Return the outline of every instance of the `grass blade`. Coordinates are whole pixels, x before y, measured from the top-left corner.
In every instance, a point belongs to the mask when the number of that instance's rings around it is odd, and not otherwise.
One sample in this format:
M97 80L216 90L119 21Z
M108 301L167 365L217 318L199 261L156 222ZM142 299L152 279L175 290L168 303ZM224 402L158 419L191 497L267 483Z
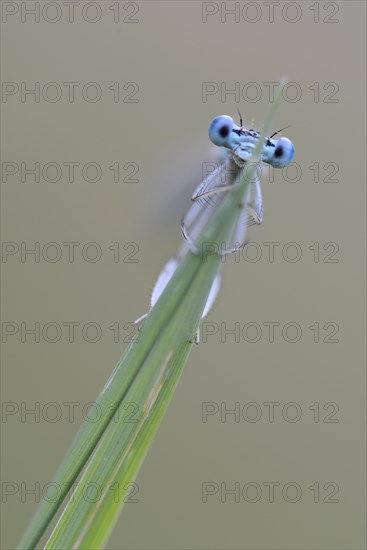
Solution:
M220 266L221 259L215 253L204 259L189 253L182 260L174 275L144 323L137 342L131 344L117 365L103 390L96 401L102 414L98 423L93 424L85 422L76 437L53 481L61 488L55 502L43 501L19 545L21 549L34 548L47 529L66 496L69 488L84 470L72 500L68 502L63 514L46 544L46 548L100 548L107 539L122 507L128 484L134 480L165 411L182 372L195 332L200 321L211 286ZM238 205L245 193L254 174L259 157L262 141L260 137L248 170L236 182L231 192L226 196L201 234L198 244L227 242L240 212ZM132 423L125 422L127 405L135 403L139 413L137 421ZM279 99L273 104L261 135L267 135ZM97 492L94 500L86 497L85 491L94 485Z

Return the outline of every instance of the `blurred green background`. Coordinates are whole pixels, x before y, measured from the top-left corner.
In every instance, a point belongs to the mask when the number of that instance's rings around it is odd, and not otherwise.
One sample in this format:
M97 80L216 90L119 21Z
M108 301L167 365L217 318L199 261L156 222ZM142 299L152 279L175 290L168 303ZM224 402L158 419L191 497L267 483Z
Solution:
M74 4L74 22L64 2L40 2L39 21L24 11L36 7L34 2L2 2L2 38L3 120L2 139L3 340L2 395L4 404L2 421L3 461L2 548L14 548L34 512L38 495L47 486L79 427L87 405L96 398L132 335L129 323L148 309L150 291L160 270L181 243L179 222L202 175L202 164L213 159L206 130L211 119L222 113L236 117L237 106L249 126L260 127L269 106L269 84L286 76L290 82L278 109L275 129L291 125L284 133L295 143L297 171L263 176L264 223L251 234L256 244L239 259L229 258L225 267L221 293L202 331L207 341L194 348L167 415L138 476L136 502L127 503L107 547L113 549L294 549L365 548L364 524L365 448L365 284L365 174L362 161L365 155L365 2L277 2L272 22L268 2L81 2ZM40 182L21 170L40 162ZM22 247L40 247L39 262L31 255L21 256ZM23 92L40 83L39 101ZM39 322L40 338L24 334ZM214 494L203 499L203 485L209 481ZM69 182L69 162L75 162L75 181ZM137 164L136 182L123 181L134 169ZM212 94L203 98L203 83L210 83ZM74 262L69 260L70 242L76 243ZM75 102L69 100L70 83L75 82ZM70 323L76 323L74 341L69 342ZM205 402L214 412L203 421ZM268 243L274 243L274 261L270 261ZM238 326L239 339L225 332ZM120 166L118 183L110 166ZM272 343L268 326L276 322ZM237 87L241 97L226 92ZM242 415L224 414L236 408ZM268 496L273 481L274 499ZM236 487L237 495L225 492Z

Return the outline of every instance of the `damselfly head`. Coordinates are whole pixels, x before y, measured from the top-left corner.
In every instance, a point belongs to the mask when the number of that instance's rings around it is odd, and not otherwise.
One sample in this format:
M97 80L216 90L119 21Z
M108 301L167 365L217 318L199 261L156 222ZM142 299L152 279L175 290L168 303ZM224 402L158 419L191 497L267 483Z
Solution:
M258 131L251 129L242 128L242 116L241 119L241 126L238 126L232 118L226 115L221 115L214 119L210 123L208 132L210 140L217 146L227 148L233 151L235 155L244 161L248 161L260 135ZM277 168L282 168L288 165L293 160L294 154L294 147L292 142L286 138L273 139L273 137L286 128L282 128L265 140L261 159L265 162Z

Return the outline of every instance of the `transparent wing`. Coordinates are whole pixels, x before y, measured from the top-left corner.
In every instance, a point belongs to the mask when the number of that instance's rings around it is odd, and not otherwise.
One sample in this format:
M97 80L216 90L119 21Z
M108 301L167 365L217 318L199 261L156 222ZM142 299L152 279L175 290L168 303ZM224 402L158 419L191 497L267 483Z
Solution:
M195 249L195 242L200 233L208 222L213 213L213 209L217 208L220 203L228 191L230 190L243 169L231 156L222 164L197 187L192 196L193 204L183 218L181 224L181 228L183 236L189 243L192 248ZM251 184L247 196L243 199L244 209L240 215L231 241L222 253L227 254L237 250L246 244L246 231L249 226L261 224L263 215L262 196L260 182L257 177Z
M178 266L179 262L178 258L175 257L168 260L158 277L153 288L151 296L151 307L153 307L158 300L163 291L172 277Z
M250 188L249 193L247 197L246 203L248 212L247 226L258 225L262 224L263 216L263 207L261 187L258 177L254 182L252 182Z
M193 203L181 221L181 228L183 236L189 243L193 247L195 247L195 242L213 214L213 209L217 208L226 194L232 187L240 172L241 168L233 161L232 157L228 157L214 172L204 179L194 192L192 196Z
M155 305L163 291L164 290L174 274L180 262L181 258L181 250L179 255L169 260L168 261L159 275L153 289L151 297L151 308ZM221 278L219 272L215 278L212 284L202 316L203 319L206 315L207 316L217 297L220 287Z
M240 166L234 162L232 155L229 155L227 159L216 168L217 169L201 182L194 192L191 197L192 201L197 201L204 206L214 206L220 203L224 195L222 194L230 189L238 177L241 170Z

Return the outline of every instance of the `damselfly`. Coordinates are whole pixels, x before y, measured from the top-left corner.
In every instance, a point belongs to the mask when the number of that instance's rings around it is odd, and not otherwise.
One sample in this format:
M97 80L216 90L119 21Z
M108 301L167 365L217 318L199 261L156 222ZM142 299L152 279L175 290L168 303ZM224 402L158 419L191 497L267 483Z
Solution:
M216 145L228 149L228 153L225 160L197 187L192 196L193 203L181 222L181 230L186 243L181 247L176 256L168 261L161 272L154 286L151 297L151 308L153 307L172 277L184 255L190 250L194 253L200 253L195 243L198 237L227 192L231 190L235 182L248 163L259 139L261 133L253 129L243 128L241 116L239 127L230 116L222 115L215 118L211 123L208 131L210 140ZM224 255L237 251L246 244L246 235L248 226L261 224L263 217L262 195L259 176L257 172L252 179L248 190L241 204L242 208L229 246L222 249L220 253ZM264 140L260 160L276 168L282 168L291 163L294 155L294 147L291 141L284 137L273 139L283 128ZM220 272L213 281L202 316L203 319L209 312L217 296L220 286ZM134 322L138 325L147 315L147 313ZM199 330L196 336L196 344L199 340Z
M193 204L181 221L182 234L189 244L192 252L198 252L195 246L195 241L212 214L213 209L218 206L248 163L259 138L260 134L257 130L242 128L242 118L238 127L231 117L223 115L214 119L209 126L209 137L214 144L220 147L224 147L230 151L225 161L197 187L192 196ZM247 195L243 201L243 208L238 220L232 239L232 245L222 250L220 254L226 254L236 251L246 244L246 238L247 226L262 224L263 214L263 207L259 173L257 169L261 170L260 163L256 168ZM292 161L294 154L294 146L288 138L273 139L282 129L265 139L260 160L276 168L282 168L286 166Z

